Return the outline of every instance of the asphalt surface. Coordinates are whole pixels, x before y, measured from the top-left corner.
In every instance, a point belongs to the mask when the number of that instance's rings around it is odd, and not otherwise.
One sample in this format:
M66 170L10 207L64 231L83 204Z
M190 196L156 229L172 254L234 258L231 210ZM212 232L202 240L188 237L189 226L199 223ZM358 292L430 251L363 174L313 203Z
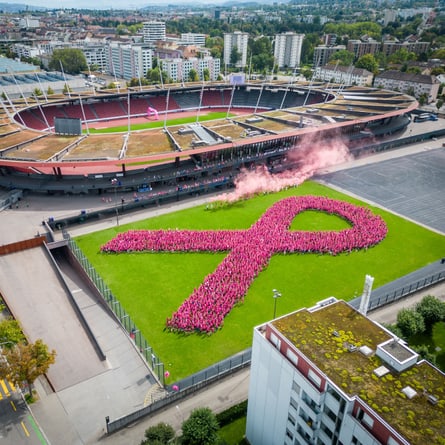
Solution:
M106 352L107 360L105 364L97 364L95 358L81 370L72 365L71 383L67 380L61 383L61 390L53 394L42 381L37 385L41 399L32 407L39 424L43 427L51 443L90 444L98 443L123 444L139 444L146 428L161 421L169 423L178 430L183 420L187 418L193 408L207 406L217 413L247 398L249 373L248 369L207 388L158 414L142 420L108 437L104 437L105 425L105 416L115 419L140 407L145 403L145 397L152 385L147 369L128 336L115 321L110 318L81 284L62 267L70 288L85 316L91 323L102 349ZM18 207L2 212L0 220L0 245L32 237L43 230L41 222L50 216L64 215L84 209L97 208L104 205L100 198L88 196L70 197L25 196ZM56 286L56 278L39 269L33 262L43 262L43 257L30 259L15 255L2 257L1 274L5 267L9 273L5 276L0 277L1 289L12 275L13 283L39 277L33 286ZM336 177L335 171L342 173L345 168L349 171L367 165L376 170L388 160L396 158L400 161L410 156L427 153L431 150L439 152L440 140L435 147L426 148L423 144L380 154L345 165L326 170L319 179L324 182L334 181ZM207 202L212 198L208 197L120 216L120 224ZM109 218L92 225L84 225L69 229L73 236L115 226L116 218ZM30 285L21 283L19 293L12 287L7 291L16 295L29 293L42 298ZM59 300L60 289L52 295L51 301L41 303L50 313ZM397 313L394 305L386 307L385 315L376 315L386 322ZM435 293L439 296L443 295L443 290L428 289L419 294ZM359 194L359 190L336 186L350 194ZM28 307L35 314L40 314L42 306ZM57 319L48 321L57 327ZM82 372L86 374L85 380L80 381ZM409 304L407 298L398 304ZM79 356L78 368L83 366ZM67 349L62 346L60 356ZM369 313L372 319L377 311ZM425 199L420 193L417 199ZM59 316L73 318L66 314ZM36 329L42 329L37 322ZM371 196L367 199L374 203ZM75 329L67 325L68 330Z

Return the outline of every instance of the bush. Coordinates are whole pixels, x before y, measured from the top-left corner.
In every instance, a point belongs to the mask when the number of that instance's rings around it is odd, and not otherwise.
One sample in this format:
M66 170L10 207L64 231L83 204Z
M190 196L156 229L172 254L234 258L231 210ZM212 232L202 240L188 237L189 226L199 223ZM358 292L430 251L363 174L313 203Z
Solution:
M141 443L141 445L165 445L169 443L175 436L175 432L172 426L168 424L162 422L158 424L149 428L145 432L145 439Z
M247 412L247 400L246 400L216 415L216 418L220 426L221 427L225 426L229 424L242 417L246 416Z
M219 426L215 414L208 408L199 408L194 410L193 410L189 418L182 423L182 433L181 443L184 445L213 445L217 443L218 439L217 430L218 432Z

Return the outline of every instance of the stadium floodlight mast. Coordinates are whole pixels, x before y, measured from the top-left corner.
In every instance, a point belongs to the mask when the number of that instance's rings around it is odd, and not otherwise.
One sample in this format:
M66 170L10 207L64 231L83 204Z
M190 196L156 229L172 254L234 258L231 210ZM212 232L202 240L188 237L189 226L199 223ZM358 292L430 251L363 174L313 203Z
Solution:
M115 202L116 218L116 225L119 226L119 216L118 209L117 194L117 190L118 182L117 178L113 178L112 180L111 178L111 183L114 187Z
M276 317L276 311L277 299L281 297L283 295L276 289L274 289L272 290L273 294L274 304L274 308L273 319L277 318Z

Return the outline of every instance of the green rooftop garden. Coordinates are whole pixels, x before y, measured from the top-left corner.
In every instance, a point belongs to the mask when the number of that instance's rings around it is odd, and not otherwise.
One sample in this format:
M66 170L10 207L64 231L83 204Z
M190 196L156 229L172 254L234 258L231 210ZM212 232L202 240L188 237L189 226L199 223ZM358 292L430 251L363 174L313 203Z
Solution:
M274 321L273 325L284 335L339 387L349 396L357 396L365 402L409 441L413 444L423 445L427 442L431 444L445 444L445 375L426 362L419 363L400 373L392 371L380 378L372 371L383 365L389 369L389 365L374 354L367 356L358 351L361 346L367 346L375 352L378 345L392 338L390 334L343 302L339 302L312 312L304 309ZM401 390L408 385L418 393L410 400ZM432 395L439 401L433 406L428 400L428 395ZM357 346L353 353L348 350L350 345Z

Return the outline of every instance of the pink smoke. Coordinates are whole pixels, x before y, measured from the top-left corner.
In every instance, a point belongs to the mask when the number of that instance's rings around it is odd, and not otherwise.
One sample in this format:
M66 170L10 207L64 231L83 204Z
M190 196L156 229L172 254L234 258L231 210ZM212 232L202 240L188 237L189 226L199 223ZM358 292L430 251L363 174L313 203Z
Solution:
M262 193L276 192L289 187L297 186L314 175L317 170L329 167L338 164L350 161L352 157L346 144L339 138L334 137L331 139L321 139L316 135L306 135L304 139L294 148L289 151L286 160L280 165L286 168L286 164L291 165L298 165L298 167L288 169L283 172L272 174L268 171L267 167L263 165L257 167L251 171L243 169L235 180L235 190L231 192L218 197L218 201L234 202L247 197Z

